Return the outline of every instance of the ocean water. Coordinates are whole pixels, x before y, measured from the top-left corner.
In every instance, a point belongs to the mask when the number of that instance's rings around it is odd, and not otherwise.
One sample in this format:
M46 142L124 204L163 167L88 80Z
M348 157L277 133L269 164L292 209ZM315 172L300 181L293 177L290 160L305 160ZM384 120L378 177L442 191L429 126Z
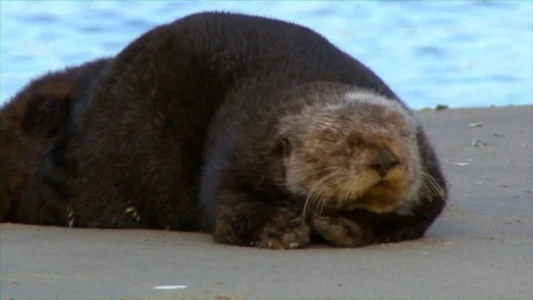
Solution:
M2 0L0 4L0 103L10 98L31 79L46 72L100 57L115 54L139 35L153 27L191 13L207 10L223 10L275 17L305 25L321 33L342 49L361 60L381 77L413 108L434 107L439 104L455 107L503 106L533 103L533 0L502 1L438 1L434 0L414 1L169 1L12 1Z

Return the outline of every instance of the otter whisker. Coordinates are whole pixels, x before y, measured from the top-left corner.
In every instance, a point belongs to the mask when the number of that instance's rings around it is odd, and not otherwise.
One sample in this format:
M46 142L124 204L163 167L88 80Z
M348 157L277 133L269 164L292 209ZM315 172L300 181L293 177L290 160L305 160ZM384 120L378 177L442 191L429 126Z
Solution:
M336 172L333 172L321 178L312 185L308 192L308 201L307 206L312 206L307 208L312 208L316 207L321 214L326 202L326 196L324 192L324 186L326 182L338 175ZM304 209L306 206L304 204Z
M421 189L426 196L431 199L438 196L444 198L444 191L439 185L436 181L433 176L424 170L422 172L423 178L423 182L421 188Z
M429 184L426 183L422 185L420 190L422 195L426 198L430 200L431 201L435 197L435 193L433 189Z
M314 216L318 216L322 214L324 205L327 201L327 197L325 196L323 192L319 191L320 192L314 191L314 196L312 200L313 202L311 208L312 208L312 212Z
M304 177L309 178L315 177L315 176L326 173L328 175L324 175L325 178L327 176L338 169L337 167L328 167L319 170L311 171L309 170L304 168L300 169L295 169L293 170L293 174L303 175Z
M337 192L337 196L340 202L341 201L351 200L360 196L360 189L358 189L360 178L350 179L350 182L345 182L344 178L347 176L343 173L342 176L339 176L337 181L333 182L334 185L343 187ZM356 187L357 188L352 188L352 186Z
M307 218L307 213L313 209L313 206L317 200L317 196L321 195L314 190L315 189L310 189L308 192L308 194L304 203L302 214L302 221L303 219L304 223Z
M445 192L443 188L439 185L434 177L430 175L431 180L435 186L437 192L440 197L445 198Z
M323 202L325 198L324 196L321 196L321 194L316 192L312 192L314 193L310 193L309 200L305 208L305 212L304 213L306 219L306 217L309 212L313 214L313 216L317 216L322 212L318 212L318 209L317 209L321 202Z
M312 194L310 193L309 193L305 200L302 212L302 223L305 223L305 221L307 218L307 214L309 207L308 208Z
M321 214L322 214L327 202L327 199L324 197L323 197L319 198L319 200L318 205L319 209L318 213Z
M337 169L333 172L326 178L321 183L320 181L320 186L323 190L324 189L326 184L329 186L325 189L330 191L333 187L334 188L343 192L345 192L345 189L338 189L343 180L341 179L345 177L345 175L342 171ZM318 207L319 211L319 213L322 213L327 203L326 193L322 192L323 197L322 197ZM338 194L338 191L332 194L331 192L327 193L331 196L335 195L333 194ZM331 179L335 179L332 182Z
M431 199L433 198L431 190L429 189L425 183L423 183L420 187L420 194L425 198Z
M439 196L444 197L444 192L443 190L438 184L432 175L428 173L425 173L424 175L427 180L433 191L435 196Z

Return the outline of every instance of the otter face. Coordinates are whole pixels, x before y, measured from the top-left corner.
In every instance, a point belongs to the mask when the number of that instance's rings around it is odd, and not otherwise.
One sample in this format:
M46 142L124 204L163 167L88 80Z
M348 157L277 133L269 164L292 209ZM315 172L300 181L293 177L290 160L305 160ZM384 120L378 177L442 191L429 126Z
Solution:
M416 138L418 127L412 117L402 110L386 105L360 101L358 102L347 102L313 111L307 111L295 116L290 116L282 121L281 134L283 138L284 147L285 185L290 192L305 198L304 213L309 209L319 212L327 208L349 210L357 208L363 208L376 213L386 213L418 201L418 193L421 183L422 174L420 156Z

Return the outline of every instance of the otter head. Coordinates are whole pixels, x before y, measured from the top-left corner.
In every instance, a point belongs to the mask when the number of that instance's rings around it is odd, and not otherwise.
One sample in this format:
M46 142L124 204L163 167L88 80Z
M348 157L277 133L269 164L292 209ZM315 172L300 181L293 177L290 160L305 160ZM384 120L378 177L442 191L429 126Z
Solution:
M362 208L377 213L387 213L406 206L418 200L418 191L422 183L423 171L417 141L418 124L408 111L397 102L370 92L351 92L340 97L340 101L320 107L312 106L307 107L297 114L287 116L281 120L279 130L284 166L284 185L293 194L306 199L303 210L312 209L316 212L327 208L348 210Z

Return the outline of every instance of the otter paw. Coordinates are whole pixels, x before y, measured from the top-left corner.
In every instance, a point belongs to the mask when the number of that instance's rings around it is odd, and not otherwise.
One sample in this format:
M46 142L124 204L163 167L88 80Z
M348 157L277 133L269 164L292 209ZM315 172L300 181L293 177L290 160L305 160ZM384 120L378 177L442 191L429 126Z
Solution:
M259 248L278 249L291 249L302 248L307 245L310 241L311 227L307 224L305 224L300 221L292 221L294 222L282 224L274 222L264 227L255 246Z
M364 246L372 243L371 231L353 221L344 217L332 217L314 216L312 219L312 225L315 231L327 241L337 247L354 248Z

